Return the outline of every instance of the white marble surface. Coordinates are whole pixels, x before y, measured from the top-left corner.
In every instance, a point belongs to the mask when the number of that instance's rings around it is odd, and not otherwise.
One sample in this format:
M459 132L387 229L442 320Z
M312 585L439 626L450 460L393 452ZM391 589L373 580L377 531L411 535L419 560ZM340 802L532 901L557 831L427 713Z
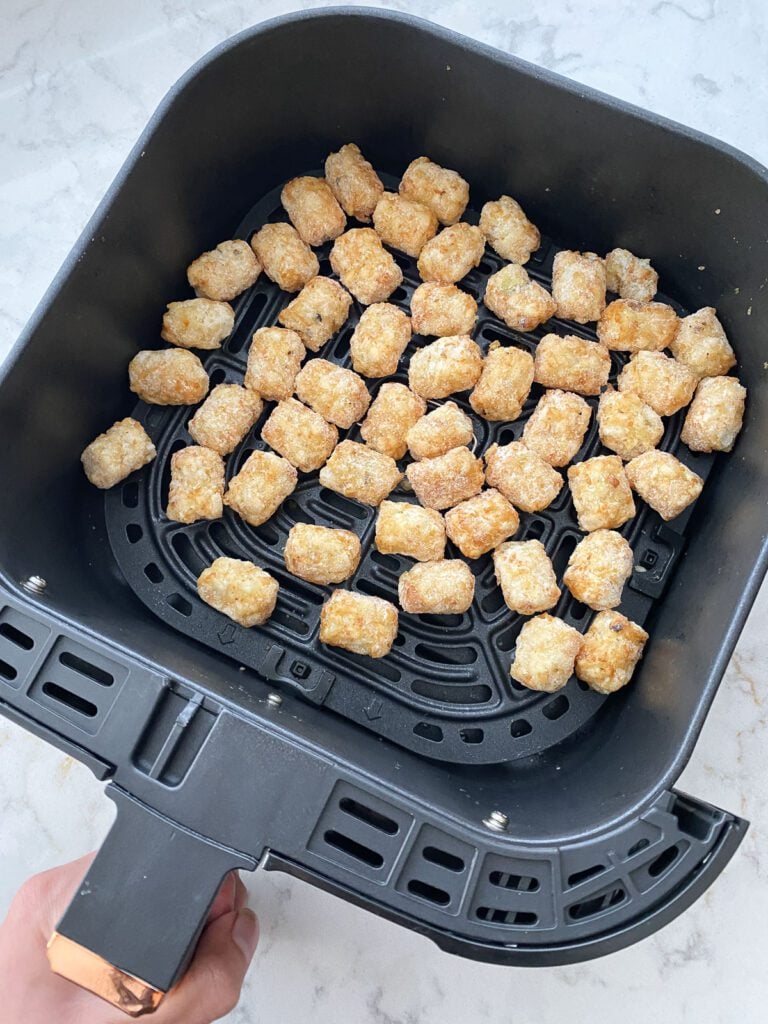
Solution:
M500 969L449 958L427 942L297 882L269 874L248 880L264 934L238 1010L226 1019L235 1024L354 1021L358 1024L444 1024L448 1021L484 1020L506 1024L661 1020L705 1024L762 1021L768 1001L768 930L768 792L765 764L768 650L765 639L768 589L763 588L680 787L753 820L743 847L714 888L684 916L647 941L593 964L544 971ZM115 0L2 0L0 21L0 356L9 348L154 108L173 81L208 48L243 27L298 6L273 0L266 2ZM592 0L584 3L550 0L527 4L511 0L424 0L393 4L721 137L768 163L768 9L762 0ZM111 821L111 808L86 770L0 718L0 914L25 875L83 853L99 843Z

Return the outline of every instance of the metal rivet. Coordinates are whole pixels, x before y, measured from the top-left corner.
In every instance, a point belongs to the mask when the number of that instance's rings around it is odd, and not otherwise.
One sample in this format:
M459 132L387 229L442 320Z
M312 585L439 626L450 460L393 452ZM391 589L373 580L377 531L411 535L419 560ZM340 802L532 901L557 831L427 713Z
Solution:
M487 817L483 819L483 824L488 828L497 832L502 832L506 831L509 825L509 819L506 814L497 810L493 810Z
M21 583L22 587L29 592L37 595L44 593L47 587L47 581L39 575L31 575Z
M281 695L274 692L268 694L266 701L268 705L273 708L278 708L282 705L283 699Z

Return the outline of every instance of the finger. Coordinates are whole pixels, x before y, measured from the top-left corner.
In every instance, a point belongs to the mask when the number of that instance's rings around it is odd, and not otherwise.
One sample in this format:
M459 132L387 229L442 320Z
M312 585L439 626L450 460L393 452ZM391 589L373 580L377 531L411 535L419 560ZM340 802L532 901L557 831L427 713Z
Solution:
M224 914L232 912L235 908L236 879L234 873L230 872L225 877L217 894L214 899L208 914L208 922L213 921Z
M240 877L239 873L235 872L235 880L236 878L235 889L234 910L239 911L243 909L246 906L248 898L248 890Z
M15 913L21 914L34 928L47 941L71 901L95 857L95 853L90 853L76 860L31 876L20 888L9 910L9 917Z

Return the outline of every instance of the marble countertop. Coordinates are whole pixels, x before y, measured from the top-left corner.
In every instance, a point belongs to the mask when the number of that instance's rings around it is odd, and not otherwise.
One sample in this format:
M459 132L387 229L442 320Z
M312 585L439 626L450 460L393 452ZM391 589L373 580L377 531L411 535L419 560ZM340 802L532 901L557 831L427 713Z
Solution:
M768 928L768 793L766 759L768 697L762 680L768 665L768 585L761 591L680 787L753 821L744 844L715 886L681 918L636 946L593 963L544 971L491 967L449 957L417 936L291 879L264 873L246 879L262 923L262 940L239 1006L226 1020L233 1024L354 1021L358 1024L434 1024L475 1019L510 1024L657 1020L714 1024L763 1020L768 997ZM5 355L161 97L190 64L219 41L259 20L318 3L140 0L124 5L115 0L3 0L0 57L0 357ZM525 4L511 0L422 0L379 5L418 14L546 67L718 136L768 164L768 9L762 0L590 0L581 4L560 0ZM111 806L86 769L0 718L0 914L25 876L81 854L99 844L111 822Z

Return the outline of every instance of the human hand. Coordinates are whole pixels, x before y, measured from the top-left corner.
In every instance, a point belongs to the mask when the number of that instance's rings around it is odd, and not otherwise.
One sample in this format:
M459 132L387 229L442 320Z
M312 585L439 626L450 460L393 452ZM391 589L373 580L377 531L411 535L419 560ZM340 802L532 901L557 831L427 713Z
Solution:
M2 1019L10 1024L125 1024L130 1018L92 994L51 972L46 955L47 942L84 876L94 855L90 855L31 877L19 889L0 928L0 991L2 995ZM233 1009L238 1002L241 986L258 942L258 923L255 914L245 907L247 892L238 875L228 874L213 904L193 958L183 979L170 991L150 1020L155 1024L210 1024Z

